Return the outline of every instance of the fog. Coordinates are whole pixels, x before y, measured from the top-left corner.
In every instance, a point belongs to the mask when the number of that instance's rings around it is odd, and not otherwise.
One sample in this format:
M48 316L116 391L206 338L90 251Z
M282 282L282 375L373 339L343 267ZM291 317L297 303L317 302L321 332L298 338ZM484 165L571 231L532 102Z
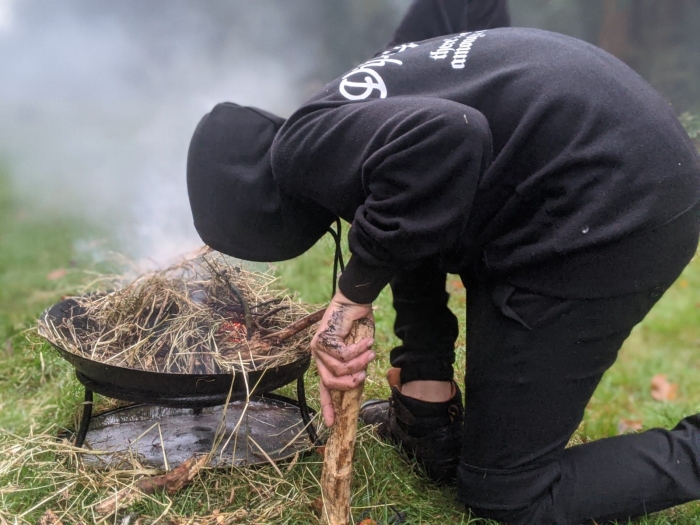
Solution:
M201 243L192 227L185 185L185 164L188 141L197 122L215 103L225 100L259 106L285 116L317 88L381 48L409 2L400 0L161 0L123 0L108 2L89 0L0 0L0 164L8 172L16 198L38 217L68 216L95 225L96 230L108 231L118 242L118 248L130 256L162 262ZM666 0L655 4L673 6L683 23L661 19L665 31L652 31L653 42L640 37L633 24L644 24L646 36L655 14L611 12L607 1L511 0L514 25L536 26L564 32L614 49L673 102L679 112L698 109L698 60L692 31L686 35L686 26L700 17L700 1ZM608 25L618 19L624 26L624 42L616 42Z

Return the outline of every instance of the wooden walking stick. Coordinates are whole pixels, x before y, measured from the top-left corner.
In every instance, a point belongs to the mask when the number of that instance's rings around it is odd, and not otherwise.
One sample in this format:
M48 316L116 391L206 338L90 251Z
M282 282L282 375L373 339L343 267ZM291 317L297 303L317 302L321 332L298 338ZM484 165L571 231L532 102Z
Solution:
M325 448L323 469L321 479L321 485L324 507L323 511L324 521L327 525L348 525L350 518L350 507L352 472L352 463L357 430L358 417L363 389L363 384L349 391L330 391L335 417ZM365 338L374 336L374 324L372 320L366 318L355 322L344 343L353 344Z

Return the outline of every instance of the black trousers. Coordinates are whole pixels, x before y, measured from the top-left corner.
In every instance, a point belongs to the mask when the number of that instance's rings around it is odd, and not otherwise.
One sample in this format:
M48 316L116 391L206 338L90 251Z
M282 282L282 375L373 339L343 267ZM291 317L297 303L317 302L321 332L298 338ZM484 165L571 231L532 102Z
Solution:
M637 434L614 437L569 448L564 448L582 419L585 407L604 373L615 361L618 350L634 326L641 321L665 290L658 287L617 298L582 299L548 296L511 285L507 280L485 274L476 278L471 274L462 277L467 285L467 363L464 443L458 477L458 498L477 515L514 525L563 525L634 517L700 498L700 417L695 415L682 420L674 430L656 429ZM422 267L402 273L392 283L397 314L395 330L404 344L391 352L391 365L401 367L402 382L419 379L451 380L457 322L447 307L445 276L428 260ZM697 231L688 234L697 241Z

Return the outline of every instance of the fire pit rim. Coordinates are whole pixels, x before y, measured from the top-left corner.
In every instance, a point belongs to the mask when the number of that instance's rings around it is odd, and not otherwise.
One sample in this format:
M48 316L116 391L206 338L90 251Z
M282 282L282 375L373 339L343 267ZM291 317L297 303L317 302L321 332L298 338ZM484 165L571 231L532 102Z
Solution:
M149 371L103 363L78 355L63 348L53 342L48 341L58 352L60 356L72 365L80 382L97 393L118 399L178 407L204 407L224 403L230 390L232 399L236 399L248 395L269 393L302 377L310 365L311 358L310 354L302 355L299 359L283 365L245 372L248 378L244 378L244 372L213 374L197 374ZM68 298L55 304L44 311L41 317L52 316L72 299Z

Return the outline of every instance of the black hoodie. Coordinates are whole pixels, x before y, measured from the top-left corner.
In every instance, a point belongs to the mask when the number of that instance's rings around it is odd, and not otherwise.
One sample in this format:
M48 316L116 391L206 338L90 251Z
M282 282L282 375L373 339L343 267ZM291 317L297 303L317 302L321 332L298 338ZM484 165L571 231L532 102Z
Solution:
M694 207L700 199L700 166L697 153L667 102L630 68L600 49L576 39L534 29L505 28L457 34L394 47L327 85L292 115L277 134L272 151L272 167L276 180L287 193L309 199L353 224L348 238L353 256L340 281L341 291L353 301L370 303L396 272L437 256L443 271L466 274L478 259L493 274L536 291L582 297L623 294L662 283L681 265L674 252L659 268L659 259L643 269L645 255L673 246L679 220L695 225L699 219Z

